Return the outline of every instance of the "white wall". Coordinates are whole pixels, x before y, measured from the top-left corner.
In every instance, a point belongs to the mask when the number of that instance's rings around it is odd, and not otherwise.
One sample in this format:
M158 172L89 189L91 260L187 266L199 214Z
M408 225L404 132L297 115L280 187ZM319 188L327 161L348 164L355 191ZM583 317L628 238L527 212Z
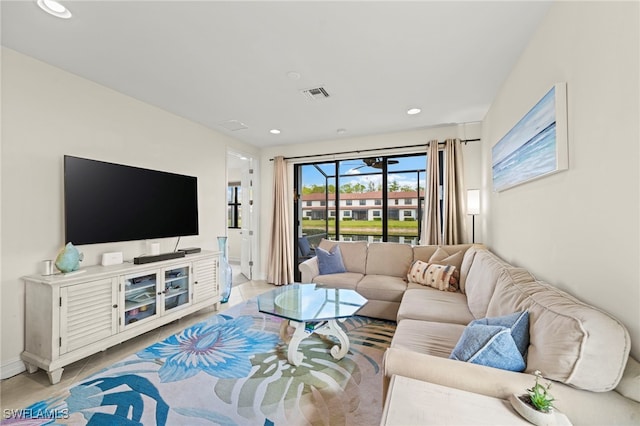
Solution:
M329 154L355 150L399 147L410 145L425 144L429 141L435 139L442 141L448 138L473 139L480 138L481 132L481 123L469 123L465 124L435 127L412 131L351 138L343 138L327 141L294 145L286 145L264 148L262 152L261 161L262 166L260 191L262 203L260 219L261 225L260 251L261 256L260 269L260 278L265 280L269 247L273 205L273 162L269 160L280 155L286 157L321 154L325 153ZM480 155L482 151L480 142L471 142L463 146L465 177L466 188L479 188L481 183ZM418 152L419 148L399 149L392 151L384 151L382 154ZM482 236L480 230L476 228L476 242L482 241ZM312 158L301 160L291 160L295 162L309 162L317 160ZM290 184L293 185L292 166L290 166ZM351 154L351 158L362 157L363 155ZM291 205L291 218L293 218L293 206ZM469 233L471 229L471 221L469 217ZM376 153L366 153L370 157ZM293 236L293 223L291 231Z
M555 82L567 82L569 150L569 170L499 193L484 191L486 243L501 256L517 265L527 267L537 276L554 284L586 302L610 312L625 324L631 333L633 357L640 359L639 190L639 28L639 2L556 2L501 89L483 123L484 188L491 188L491 148Z
M225 163L227 146L234 145L247 152L256 150L211 130L8 49L2 48L2 233L1 334L0 364L3 378L19 372L24 367L18 358L23 348L24 324L24 287L21 276L38 272L38 263L44 259L53 259L64 244L63 223L63 155L67 154L190 175L198 177L200 236L182 238L180 247L195 246L217 251L216 235L225 235L226 221L226 202L226 176ZM101 253L109 251L123 251L126 260L146 252L145 241L79 246L86 257L81 266L99 264ZM160 239L161 251L172 251L176 242L176 238Z

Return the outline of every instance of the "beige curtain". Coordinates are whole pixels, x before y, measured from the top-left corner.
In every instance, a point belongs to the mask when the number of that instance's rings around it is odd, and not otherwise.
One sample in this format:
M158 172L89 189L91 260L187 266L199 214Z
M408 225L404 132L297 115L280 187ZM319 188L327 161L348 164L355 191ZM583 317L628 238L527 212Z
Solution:
M425 194L425 210L423 213L423 218L420 242L423 245L437 245L442 244L441 225L441 212L439 204L439 195L438 178L439 174L438 151L438 141L434 140L429 142L427 150L427 170Z
M466 222L466 200L464 186L464 169L460 139L449 139L445 141L444 172L444 203L443 214L444 218L443 241L444 244L463 244L468 242Z
M267 273L267 281L276 285L282 285L294 283L293 264L293 255L292 240L290 231L291 223L288 207L291 203L287 196L287 192L290 187L288 181L287 164L282 155L274 158L273 214L272 217L271 238L269 250L269 257Z

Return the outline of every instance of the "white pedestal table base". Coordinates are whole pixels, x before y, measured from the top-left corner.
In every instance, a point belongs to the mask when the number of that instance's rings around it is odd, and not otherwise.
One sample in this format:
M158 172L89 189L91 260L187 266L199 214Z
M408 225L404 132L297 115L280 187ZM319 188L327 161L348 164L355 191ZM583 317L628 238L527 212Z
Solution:
M314 322L309 323L307 328L307 323L290 320L286 320L281 323L280 336L284 342L288 344L287 357L289 363L295 366L299 366L305 357L298 349L300 342L314 333L327 336L332 336L338 339L339 344L333 346L330 350L332 357L338 360L342 359L348 352L350 347L350 343L347 335L337 321L343 322L344 319L337 320L333 319L319 323ZM287 331L289 326L295 329L292 334Z

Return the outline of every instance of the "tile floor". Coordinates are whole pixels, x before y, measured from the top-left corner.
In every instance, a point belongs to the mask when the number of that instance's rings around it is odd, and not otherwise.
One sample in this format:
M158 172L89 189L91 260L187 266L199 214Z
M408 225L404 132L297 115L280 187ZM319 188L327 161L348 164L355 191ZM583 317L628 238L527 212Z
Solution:
M137 337L69 365L65 367L61 381L57 384L51 385L45 372L41 370L33 374L25 373L0 381L0 413L4 413L4 409L21 409L33 403L53 396L71 385L132 354L189 326L217 312L211 307L199 311ZM247 281L237 270L240 265L232 265L234 272L234 284L229 301L221 306L221 311L274 288L274 286L263 281Z

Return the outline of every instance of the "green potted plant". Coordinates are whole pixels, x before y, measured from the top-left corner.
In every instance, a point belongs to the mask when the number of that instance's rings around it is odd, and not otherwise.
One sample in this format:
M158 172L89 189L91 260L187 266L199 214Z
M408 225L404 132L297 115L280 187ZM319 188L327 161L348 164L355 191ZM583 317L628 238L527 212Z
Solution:
M523 417L530 422L538 426L552 425L556 424L555 415L553 411L554 405L553 406L554 398L549 391L552 382L547 382L546 386L541 384L542 373L536 370L534 373L535 377L535 384L531 388L527 389L527 393L520 395L513 394L509 399L514 409Z

